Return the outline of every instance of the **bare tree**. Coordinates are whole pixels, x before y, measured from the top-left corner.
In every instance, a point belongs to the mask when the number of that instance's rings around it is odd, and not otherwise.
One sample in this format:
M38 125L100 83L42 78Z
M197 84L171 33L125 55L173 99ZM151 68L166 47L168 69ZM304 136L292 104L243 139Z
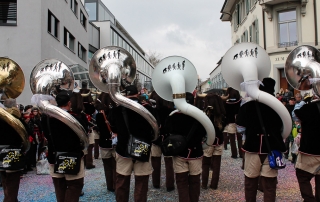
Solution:
M155 67L161 60L161 56L162 58L161 54L160 54L155 51L148 51L148 53L146 54L148 61Z

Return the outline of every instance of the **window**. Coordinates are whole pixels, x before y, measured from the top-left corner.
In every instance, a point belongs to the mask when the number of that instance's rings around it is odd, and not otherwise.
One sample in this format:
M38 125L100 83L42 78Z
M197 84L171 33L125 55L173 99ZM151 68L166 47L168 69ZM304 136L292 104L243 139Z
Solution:
M74 52L74 45L75 39L73 35L65 28L64 29L64 45L70 49L70 50Z
M90 45L89 46L88 58L91 59L92 58L94 54L98 49Z
M85 3L85 8L88 13L89 17L89 20L92 21L96 21L97 19L97 6L96 2L91 2L93 3Z
M241 42L248 42L248 31L246 30L241 37Z
M86 62L86 57L87 55L86 50L79 42L78 44L78 54L79 58L80 58L84 61Z
M250 27L249 25L249 42L253 42L259 44L259 28L258 19L256 19Z
M0 26L3 25L17 25L17 0L7 0L3 2L1 0L0 4Z
M48 12L48 32L53 36L56 38L58 38L58 31L59 21L50 11L49 9Z
M83 12L80 10L80 22L83 26L85 29L86 27L87 20Z
M77 10L78 4L76 0L70 0L70 7L74 14L77 16Z
M298 45L297 36L297 21L296 10L290 10L292 11L287 11L279 12L278 17L278 22L279 38L278 48L285 47Z

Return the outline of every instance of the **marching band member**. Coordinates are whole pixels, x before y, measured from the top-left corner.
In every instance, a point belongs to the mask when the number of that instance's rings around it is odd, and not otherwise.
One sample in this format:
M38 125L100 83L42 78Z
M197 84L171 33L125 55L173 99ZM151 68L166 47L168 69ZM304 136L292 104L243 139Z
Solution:
M101 151L101 156L103 163L104 170L107 187L108 191L115 192L116 174L116 166L114 145L113 144L112 139L116 137L116 134L112 133L111 127L109 122L107 118L111 109L117 105L111 100L109 94L102 92L96 102L95 107L99 112L96 116L96 121L98 129L100 136L99 144Z
M243 148L245 155L244 171L245 177L245 198L247 202L251 202L256 201L256 196L258 188L258 183L261 183L264 195L264 201L276 201L276 188L278 171L270 168L268 158L267 159L268 150L263 136L263 132L260 123L255 104L256 101L249 101L242 105L236 118L236 123L239 130L245 131L246 139ZM267 137L270 144L271 150L279 150L281 153L286 151L284 143L281 134L283 124L281 119L277 113L270 107L262 103L258 103L261 113L263 121L268 137ZM264 78L260 86L260 90L270 94L274 96L274 91L275 81L271 78Z
M20 172L23 168L22 166L20 170L12 170L0 169L2 185L4 194L4 202L15 202L19 200L17 198L18 196L20 180ZM0 120L0 125L2 138L0 138L0 145L10 145L10 147L19 148L21 148L22 143L22 139L21 138L14 128L13 128L5 121L1 119ZM6 111L8 112L17 119L20 119L21 115L21 114L18 108L16 108L16 101L17 100L8 98L4 101L4 105ZM31 131L26 130L29 134L27 135L31 135ZM28 128L26 124L25 123L24 125L27 130Z
M162 141L167 137L167 134L164 127L166 118L168 117L170 113L174 110L173 106L174 106L172 102L167 101L163 99L159 96L157 94L154 90L150 96L149 102L153 102L154 101L156 103L152 103L157 111L158 116L159 114L160 128L160 134L157 140L153 142L152 141L151 156L151 161L153 169L152 177L153 187L156 188L160 188L161 176L161 157L162 153L161 148ZM172 191L175 189L174 184L174 173L173 168L172 157L170 156L164 156L165 167L166 171L166 187L168 192Z
M207 189L209 171L210 165L212 170L212 178L210 188L217 189L218 185L220 172L221 162L221 158L223 150L223 130L226 124L225 118L226 113L223 102L220 96L210 93L206 95L205 100L206 113L214 125L215 130L216 138L212 146L205 150L204 151L204 156L202 162L202 188Z
M95 165L93 165L93 159L92 152L94 145L94 136L95 132L93 131L94 127L94 126L92 123L92 115L95 111L95 109L93 103L93 98L92 98L90 89L87 89L88 84L86 83L88 82L83 81L82 83L82 87L79 92L82 95L83 99L84 110L82 111L84 112L86 116L88 121L91 128L89 132L89 145L87 149L87 153L85 155L85 163L86 169L90 169L95 168Z
M313 202L320 201L320 161L319 140L320 140L318 132L320 130L319 121L320 121L319 100L318 99L303 105L300 109L293 110L293 113L300 119L301 123L301 135L299 151L295 167L296 169L296 174L298 181L302 198L305 200L303 201ZM312 178L315 178L315 196L312 190L312 186L310 182Z
M239 110L241 102L240 92L230 87L227 90L228 99L226 100L225 105L226 114L227 124L223 132L224 132L224 145L226 150L227 148L227 142L229 139L231 150L231 156L232 158L236 158L238 157L237 152L238 154L237 149L235 141L237 138L237 140L239 155L242 159L242 150L241 152L242 144L242 137L240 133L237 133L235 121L235 118Z
M187 147L178 155L173 157L173 165L174 171L176 175L176 181L178 192L180 202L189 201L194 202L199 201L200 191L200 177L202 170L202 158L203 154L202 145L202 140L205 136L206 132L202 125L198 121L192 117L181 113L175 113L166 119L165 129L169 134L179 134L183 136L187 137L192 128L196 128L191 136L191 140L187 142ZM191 93L187 92L186 95L186 102L192 105L194 104L194 97Z
M147 201L148 184L149 176L152 172L152 167L150 161L146 162L135 160L128 155L128 144L130 135L129 130L132 136L138 137L143 139L150 144L154 134L153 130L150 124L141 115L130 109L120 106L112 108L110 116L110 124L115 127L111 129L117 134L117 138L118 140L116 148L116 170L117 174L116 179L116 200L120 202L129 201L130 183L130 179L132 171L134 171L135 178L134 201L139 202ZM134 101L138 102L138 91L136 86L131 85L126 87L126 93L127 97ZM153 112L153 108L149 105L145 104L144 106L148 111ZM125 117L127 120L126 122Z
M48 117L44 115L42 118L42 124L45 136L48 141L48 160L50 164L50 173L52 177L55 190L56 198L58 202L74 202L78 201L82 191L84 185L84 181L85 171L84 172L83 146L78 135L69 127L65 124L59 120L54 118ZM84 108L79 97L73 97L77 102L71 102L71 97L74 96L71 92L63 90L56 95L56 102L58 107L65 111L69 113L87 130L88 126L83 117L79 112ZM54 165L56 162L56 157L57 151L70 152L80 154L81 158L80 165L80 169L77 174L73 175L71 174L62 174L54 172ZM72 111L71 110L72 103L73 104Z

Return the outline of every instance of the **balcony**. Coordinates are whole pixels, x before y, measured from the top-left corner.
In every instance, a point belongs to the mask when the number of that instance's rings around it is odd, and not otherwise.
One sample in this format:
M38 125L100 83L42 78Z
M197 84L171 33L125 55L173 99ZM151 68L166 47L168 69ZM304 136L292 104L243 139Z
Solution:
M284 42L278 43L278 48L283 48L287 47L296 46L298 45L298 41L292 41L290 42Z

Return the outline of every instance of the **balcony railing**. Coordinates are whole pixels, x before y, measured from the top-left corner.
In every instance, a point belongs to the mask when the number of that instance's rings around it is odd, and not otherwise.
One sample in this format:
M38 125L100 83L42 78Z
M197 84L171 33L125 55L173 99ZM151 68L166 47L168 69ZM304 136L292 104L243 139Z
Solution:
M278 43L278 48L283 48L293 46L297 46L298 45L298 41L292 41L290 42L284 42Z

